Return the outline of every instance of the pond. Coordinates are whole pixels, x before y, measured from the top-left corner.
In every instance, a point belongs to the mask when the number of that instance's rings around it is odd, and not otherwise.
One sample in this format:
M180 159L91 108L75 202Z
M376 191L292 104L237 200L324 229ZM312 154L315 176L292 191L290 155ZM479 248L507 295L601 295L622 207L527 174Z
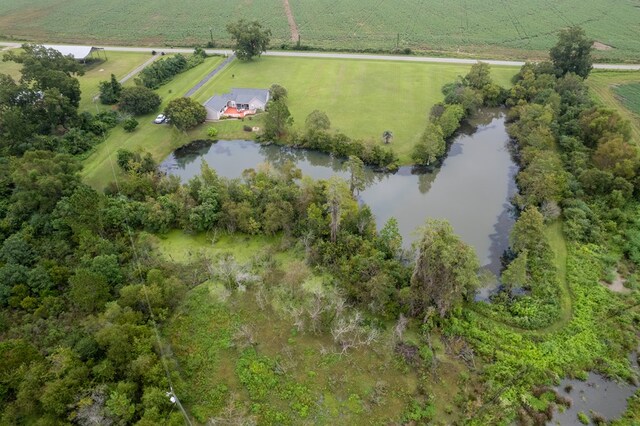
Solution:
M409 166L401 167L395 174L383 173L367 169L368 186L360 194L360 200L369 206L380 229L390 217L395 217L406 246L415 240L414 232L428 217L447 219L463 240L474 247L482 264L495 273L499 272L501 255L508 246L508 236L514 221L509 200L516 190L514 179L517 169L509 150L509 138L506 132L504 113L500 110L488 110L479 114L468 124L463 127L451 145L448 155L439 168L430 172L420 172ZM293 161L304 174L316 179L326 179L334 175L348 177L343 161L320 152L288 148L275 145L264 146L251 141L235 141L193 144L176 151L161 164L161 169L169 174L178 176L185 182L199 173L202 160L206 161L221 177L236 178L246 169L255 167L262 163L280 164L288 160Z
M608 421L619 418L627 408L627 399L634 394L638 387L630 384L610 380L596 373L590 372L586 380L570 379L563 379L555 389L561 395L571 400L571 406L563 411L554 410L553 418L547 425L582 425L578 419L578 413L583 413L592 418L591 412L596 413ZM636 372L640 374L638 352L630 354L630 361Z

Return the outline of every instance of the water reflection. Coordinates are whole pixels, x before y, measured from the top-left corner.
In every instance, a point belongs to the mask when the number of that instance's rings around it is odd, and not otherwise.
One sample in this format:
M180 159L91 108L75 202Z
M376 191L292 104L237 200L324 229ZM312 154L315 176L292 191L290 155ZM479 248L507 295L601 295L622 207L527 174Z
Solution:
M427 217L447 219L461 237L475 248L482 264L495 273L500 269L500 256L508 244L508 235L514 221L508 201L515 192L514 176L517 170L508 149L509 139L504 126L504 116L499 110L481 113L463 128L452 144L447 157L440 167L428 172L410 167L401 167L395 175L366 170L367 188L360 193L359 199L371 208L380 229L390 217L396 217L406 247L415 239L414 230L425 223ZM349 177L344 162L319 152L287 148L274 145L262 146L250 141L220 141L214 144L197 143L192 147L178 150L160 165L168 173L178 175L185 182L199 173L201 160L205 160L219 175L231 178L239 177L244 169L253 168L264 162L280 165L288 161L295 163L303 173L316 179L327 179L333 175Z

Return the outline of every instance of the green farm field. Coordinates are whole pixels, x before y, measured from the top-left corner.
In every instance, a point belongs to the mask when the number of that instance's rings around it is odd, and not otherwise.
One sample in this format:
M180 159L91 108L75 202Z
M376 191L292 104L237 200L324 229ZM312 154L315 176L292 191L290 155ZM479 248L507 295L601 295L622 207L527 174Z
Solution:
M615 109L626 119L631 123L632 133L633 139L640 144L640 72L593 71L590 75L587 81L590 88L598 100L608 107Z
M303 44L326 49L388 49L401 48L451 54L517 58L540 57L554 44L557 30L572 25L582 25L592 38L600 43L599 59L620 60L640 60L640 8L636 0L566 0L559 2L544 0L504 0L489 2L478 0L451 2L436 0L400 0L388 1L342 0L289 0L290 8ZM219 45L229 45L225 27L227 23L240 18L257 19L273 31L273 47L292 42L296 32L289 27L283 2L279 0L263 0L232 2L220 0L189 0L182 2L163 0L145 1L112 0L105 3L83 0L0 0L0 35L22 40L137 45L169 45L190 46L209 42L212 38Z
M615 87L614 91L621 100L624 105L631 111L636 114L640 114L640 82L633 82Z

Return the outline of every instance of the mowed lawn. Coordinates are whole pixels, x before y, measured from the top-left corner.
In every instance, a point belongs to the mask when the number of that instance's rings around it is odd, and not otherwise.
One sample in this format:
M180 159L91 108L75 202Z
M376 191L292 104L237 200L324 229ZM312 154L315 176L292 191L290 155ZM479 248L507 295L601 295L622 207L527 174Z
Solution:
M269 88L274 82L282 85L289 91L288 104L294 118L295 128L302 129L307 115L316 109L326 112L331 120L332 128L355 138L379 141L384 130L391 130L394 135L392 146L400 157L402 163L409 163L411 150L423 131L431 107L443 99L441 87L468 72L470 65L459 65L358 60L264 57L253 62L244 63L236 60L220 74L200 89L193 97L200 102L204 102L214 94L226 92L233 87ZM500 85L509 86L511 77L518 71L514 67L492 67L494 80Z
M108 59L89 64L83 76L78 77L82 93L80 105L80 110L87 110L95 112L96 108L93 101L93 97L99 94L99 82L110 79L111 74L114 74L118 80L122 78L139 66L152 57L149 53L129 52L113 52L109 51L105 54ZM99 52L100 57L103 58L104 52ZM98 100L97 104L100 105Z
M606 106L617 110L625 118L631 122L633 140L640 144L640 113L632 111L627 107L632 105L624 100L619 92L629 85L635 83L637 88L640 83L640 72L598 71L593 71L590 75L587 81L590 88L594 93L597 99ZM634 101L640 103L640 96Z
M205 77L223 59L219 57L211 57L206 59L204 63L175 77L172 81L158 89L157 92L164 101L158 111L148 115L136 118L140 123L137 129L132 133L126 133L120 125L110 131L106 140L94 148L94 149L83 163L84 167L82 173L85 182L100 190L110 182L114 180L114 173L118 172L115 162L118 149L125 149L136 152L146 151L152 154L157 161L161 160L168 155L171 151L189 141L193 137L186 133L178 131L171 126L165 124L157 125L153 123L154 117L161 112L171 99L182 96L192 87ZM202 127L194 132L202 131ZM133 85L133 81L126 84Z

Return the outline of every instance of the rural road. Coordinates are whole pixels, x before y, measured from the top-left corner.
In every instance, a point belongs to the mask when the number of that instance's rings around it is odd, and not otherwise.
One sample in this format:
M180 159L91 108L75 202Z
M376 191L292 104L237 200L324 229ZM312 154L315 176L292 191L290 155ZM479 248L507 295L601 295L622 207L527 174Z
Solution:
M525 63L521 61L512 61L481 59L470 59L439 57L405 56L340 53L306 52L284 51L267 51L264 56L285 57L320 58L341 59L377 60L388 61L419 62L457 64L473 64L481 61L496 66L521 66ZM154 50L158 52L173 53L191 53L194 49L185 48L137 47L111 46L102 46L105 50L110 51L133 52L150 52ZM640 64L594 64L594 69L628 71L640 71ZM205 49L208 54L222 54L231 55L233 51L226 49ZM0 42L0 46L13 47L20 47L21 43Z

